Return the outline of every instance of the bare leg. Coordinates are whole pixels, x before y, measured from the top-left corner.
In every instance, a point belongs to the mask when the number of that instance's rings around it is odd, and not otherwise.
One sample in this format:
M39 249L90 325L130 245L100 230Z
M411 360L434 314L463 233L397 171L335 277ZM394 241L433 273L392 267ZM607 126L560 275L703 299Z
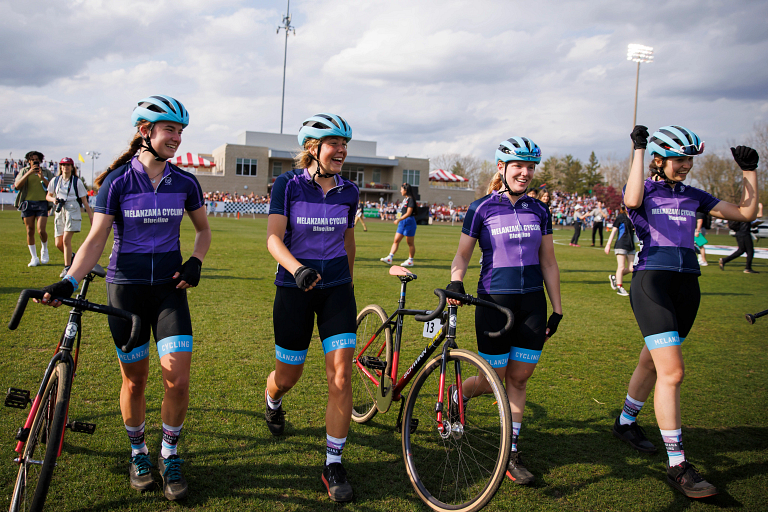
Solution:
M192 352L175 352L164 355L160 360L165 391L161 409L162 421L168 425L178 426L183 424L187 412L189 401L189 389L190 371L192 356Z
M406 241L409 249L409 258L413 258L415 254L415 247L414 238L416 238L412 236L410 237L406 237Z
M275 365L275 370L271 372L267 379L267 390L270 396L273 400L277 400L284 396L298 381L303 372L304 364L292 365L276 360Z
M684 364L680 345L659 348L652 351L651 355L657 370L657 379L654 396L654 406L658 425L661 430L675 430L681 428L680 398L680 387L684 378Z
M326 426L327 434L333 437L342 438L347 436L350 424L352 409L352 393L351 382L352 366L350 362L354 355L354 348L349 347L332 351L325 355L326 371L328 386L328 401L326 411Z
M120 394L120 407L124 423L129 426L136 427L140 426L145 420L146 403L145 398L145 392L149 370L149 357L134 363L126 363L120 362L120 366L122 378L122 382Z
M395 235L393 244L389 253L394 255L397 251L400 243L402 240L404 236L400 233L396 233Z
M47 224L47 217L42 217L37 217L37 229L40 239L42 243L47 243L48 239L46 228Z

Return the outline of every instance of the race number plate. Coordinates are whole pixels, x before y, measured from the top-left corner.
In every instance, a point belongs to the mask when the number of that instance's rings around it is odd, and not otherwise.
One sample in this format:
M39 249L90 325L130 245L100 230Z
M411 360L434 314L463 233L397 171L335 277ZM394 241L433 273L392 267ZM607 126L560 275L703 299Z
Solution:
M423 336L430 339L434 337L438 333L442 326L440 319L436 319L424 323Z

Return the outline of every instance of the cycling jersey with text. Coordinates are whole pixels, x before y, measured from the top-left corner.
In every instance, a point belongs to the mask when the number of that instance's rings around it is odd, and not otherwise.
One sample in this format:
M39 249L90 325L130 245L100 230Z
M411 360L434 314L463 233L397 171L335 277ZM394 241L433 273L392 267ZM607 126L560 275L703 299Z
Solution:
M316 288L325 288L352 282L347 254L344 245L346 229L354 227L354 218L359 200L359 191L356 185L338 175L335 176L336 185L325 194L320 186L312 183L310 173L306 169L286 172L276 179L271 194L269 214L285 215L288 219L283 242L294 257L305 265L318 271L322 277ZM297 287L294 276L279 264L275 282L276 286Z
M638 208L628 210L637 235L643 244L634 270L662 270L700 274L700 270L694 247L694 234L696 223L696 211L708 212L716 206L719 200L706 192L678 182L673 188L660 181L655 181L649 178L644 181L644 191L643 202Z
M106 282L118 284L159 284L170 282L174 273L180 269L182 262L179 238L179 232L184 210L193 211L203 206L204 202L201 186L193 175L167 163L156 191L141 164L135 156L131 161L108 174L99 190L94 211L102 214L114 216L114 242L107 273Z
M467 212L461 233L477 239L482 252L482 264L477 293L488 294L520 294L543 290L543 277L539 260L539 250L543 236L552 234L552 224L550 212L545 204L527 196L520 197L513 205L507 196L494 192L473 202Z

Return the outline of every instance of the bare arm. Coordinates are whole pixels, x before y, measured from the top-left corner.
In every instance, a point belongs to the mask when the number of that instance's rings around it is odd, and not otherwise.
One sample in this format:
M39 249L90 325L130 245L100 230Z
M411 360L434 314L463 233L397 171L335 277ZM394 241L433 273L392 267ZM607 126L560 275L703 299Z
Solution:
M741 200L738 205L724 201L719 201L709 213L717 218L745 222L751 222L757 217L758 211L758 185L756 172L752 171L743 171L743 188Z
M451 265L451 281L462 281L466 273L477 239L462 233L460 239L456 254Z
M89 204L87 195L85 195L80 198L83 204L83 206L89 218L91 225L93 225L94 218L94 214Z
M353 277L353 273L355 257L356 253L356 246L354 234L354 228L347 228L345 232L344 243L345 250L347 254L350 276Z
M14 188L19 189L23 187L26 183L28 179L33 172L31 168L27 168L26 171L19 172L14 182Z
M271 214L268 216L267 237L267 246L268 250L275 260L289 272L294 275L296 271L302 265L290 252L284 244L283 239L287 227L288 217L278 214ZM318 277L314 284L308 288L307 291L313 288L320 280L321 276L318 273Z
M644 187L643 168L645 149L635 149L633 159L631 170L627 182L623 200L627 208L636 209L642 204L644 193Z
M201 263L204 259L210 247L211 241L211 231L209 226L205 207L201 207L195 210L187 212L196 232L193 252L191 256L197 258ZM177 284L176 288L181 289L185 289L191 287L188 283L182 280ZM173 279L177 279L180 274L179 270L174 274Z
M547 293L553 308L553 312L562 315L562 309L560 289L560 281L559 268L555 256L553 238L551 234L543 236L539 251L539 259L542 272ZM549 338L547 331L547 339Z
M618 232L618 228L614 227L613 227L606 243L604 251L606 255L609 255L610 251L610 247L614 238L615 234Z

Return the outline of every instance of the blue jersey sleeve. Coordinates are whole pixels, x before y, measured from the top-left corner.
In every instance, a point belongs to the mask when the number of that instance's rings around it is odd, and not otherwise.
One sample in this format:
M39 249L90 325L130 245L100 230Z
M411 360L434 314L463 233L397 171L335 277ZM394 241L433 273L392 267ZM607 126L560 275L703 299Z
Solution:
M188 183L187 197L185 203L185 209L188 211L195 211L204 205L204 201L202 189L196 177L190 173L177 168L174 169L179 172L179 173Z
M286 195L288 188L289 180L293 173L284 173L277 178L272 188L270 199L270 203L269 214L277 214L287 216L289 216L289 207Z
M121 167L108 174L102 183L96 198L96 204L94 208L94 212L108 215L117 216L120 212L120 180L115 182L117 178L123 175L125 168Z
M480 233L483 223L482 214L478 213L478 211L483 204L489 200L491 196L489 195L471 203L465 216L462 228L462 233L476 239L480 238Z

